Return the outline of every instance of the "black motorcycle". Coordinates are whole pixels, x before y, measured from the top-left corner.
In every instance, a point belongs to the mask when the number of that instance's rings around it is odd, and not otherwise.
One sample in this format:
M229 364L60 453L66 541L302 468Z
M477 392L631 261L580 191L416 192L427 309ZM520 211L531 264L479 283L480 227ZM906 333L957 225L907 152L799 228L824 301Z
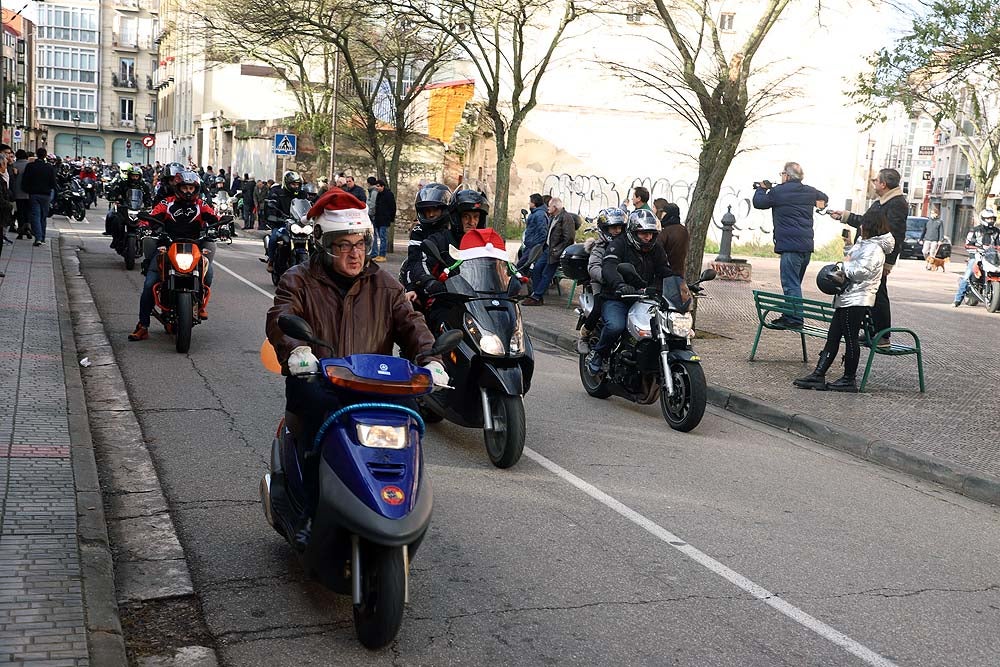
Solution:
M633 303L628 312L626 329L608 359L606 369L596 374L590 373L584 352L579 355L579 372L584 389L591 396L601 399L616 395L638 404L651 404L659 398L662 415L671 428L684 432L694 429L703 417L707 401L707 383L699 358L693 351L690 341L694 334L693 318L689 311L692 299L682 299L683 278L679 276L666 277L659 286L647 286L631 264L623 263L618 266L620 274L632 286L643 289L641 294L622 296ZM567 276L589 284L585 255L580 247L572 246L564 253L561 264ZM579 331L594 305L593 298L582 298L577 327ZM707 268L701 275L699 281L690 287L694 294L701 292L700 283L715 279L716 271ZM584 343L586 349L592 349L599 339L604 324L600 322Z
M85 208L89 209L93 205L97 204L96 177L87 177L82 179L82 186L84 190L84 200Z
M84 220L86 215L85 198L84 190L78 178L74 177L60 184L55 199L49 211L49 216L62 215L80 221Z
M290 268L306 261L312 254L314 250L313 225L303 221L311 205L307 198L299 198L292 201L290 207L290 212L283 222L274 222L281 225L279 235L276 240L274 249L270 254L272 266L271 277L273 284L277 285L284 272ZM263 240L266 253L270 240L270 236L265 236Z
M441 274L446 291L432 296L428 301L428 324L436 337L454 329L463 332L464 340L454 351L444 357L444 366L451 379L452 389L420 397L418 403L423 419L432 423L444 419L461 426L483 429L486 449L491 462L499 468L510 468L521 458L525 439L525 416L523 396L529 391L534 365L532 344L523 329L521 315L510 279L521 277L509 263L489 257L458 261ZM442 266L447 266L437 247L431 241L425 241L422 248Z
M126 270L134 270L136 258L142 256L142 249L143 239L152 234L149 225L140 225L140 215L145 212L143 192L140 188L133 188L127 191L124 203L118 205L119 224L124 231L123 239L116 250L123 257Z

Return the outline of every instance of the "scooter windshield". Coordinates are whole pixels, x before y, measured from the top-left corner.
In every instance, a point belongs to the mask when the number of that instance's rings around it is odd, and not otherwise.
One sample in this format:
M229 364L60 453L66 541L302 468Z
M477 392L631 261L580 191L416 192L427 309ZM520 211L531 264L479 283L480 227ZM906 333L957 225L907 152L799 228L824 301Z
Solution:
M506 295L509 281L506 263L498 259L489 257L465 260L461 265L459 275L449 281L458 283L455 287L465 287L469 289L455 289L449 284L449 291L456 291L470 295L475 294Z
M128 191L128 207L132 210L138 210L142 209L143 199L143 193L141 189L137 188L133 188Z
M682 313L687 312L690 306L691 299L684 300L681 294L681 288L685 282L683 276L670 276L663 279L662 288L662 295L672 309Z

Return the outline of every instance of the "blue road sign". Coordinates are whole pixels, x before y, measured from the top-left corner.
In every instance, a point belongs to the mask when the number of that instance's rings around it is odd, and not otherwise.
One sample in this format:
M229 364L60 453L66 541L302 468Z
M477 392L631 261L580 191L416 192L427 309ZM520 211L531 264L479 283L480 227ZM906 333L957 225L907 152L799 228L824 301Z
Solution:
M297 138L295 134L276 134L274 137L274 153L278 156L292 157L296 156Z

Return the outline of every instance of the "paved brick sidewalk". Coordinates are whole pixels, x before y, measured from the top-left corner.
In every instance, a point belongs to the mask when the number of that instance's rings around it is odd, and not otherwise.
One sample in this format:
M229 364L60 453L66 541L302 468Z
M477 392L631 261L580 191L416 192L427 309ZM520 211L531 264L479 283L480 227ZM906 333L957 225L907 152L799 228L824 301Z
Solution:
M89 664L77 529L76 494L70 452L70 435L54 270L52 245L33 248L30 242L22 241L5 247L0 266L7 276L0 280L0 489L0 664L78 667Z

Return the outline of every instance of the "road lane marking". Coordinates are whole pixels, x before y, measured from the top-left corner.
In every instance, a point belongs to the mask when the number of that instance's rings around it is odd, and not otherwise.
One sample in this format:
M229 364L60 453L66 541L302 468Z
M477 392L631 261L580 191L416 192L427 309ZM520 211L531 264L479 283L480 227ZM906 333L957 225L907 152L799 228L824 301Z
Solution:
M573 486L666 543L692 560L773 608L780 613L871 665L879 667L895 667L895 663L868 648L784 600L696 548L674 534L530 448L525 447L523 451L526 456Z
M529 447L524 447L524 454L547 470L669 545L695 562L766 604L785 616L874 667L896 667L895 663L782 599L756 583L731 569L674 534ZM274 296L216 261L215 265L271 300Z

